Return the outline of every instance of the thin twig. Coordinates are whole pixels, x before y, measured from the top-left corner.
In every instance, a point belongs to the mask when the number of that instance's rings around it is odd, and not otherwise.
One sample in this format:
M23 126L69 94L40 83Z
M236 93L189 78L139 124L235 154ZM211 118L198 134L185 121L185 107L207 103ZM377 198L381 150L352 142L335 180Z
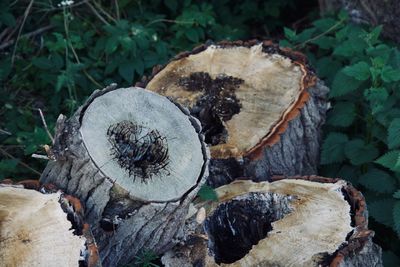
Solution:
M54 26L52 25L48 25L44 27L43 27L29 33L22 35L21 38L30 38L34 36L42 33L50 29L54 28ZM9 41L4 43L0 45L0 50L2 50L13 44L15 41L16 40L11 40Z
M112 21L115 23L117 22L115 18L114 18L108 13L104 10L100 4L95 1L92 2L95 4L95 5L100 11L102 13Z
M51 140L53 145L54 143L54 138L51 134L48 128L47 124L45 120L44 115L41 109L39 107L38 109L42 122L47 134Z
M0 134L12 135L13 134L9 132L4 130L0 129Z
M21 35L24 25L29 14L31 9L34 2L34 0L31 0L27 8L24 13L24 17L18 32L17 38L16 39L14 48L11 59L11 63L12 65L14 64L15 56L19 39Z
M109 25L111 24L107 22L97 11L89 2L86 2L86 3L92 11L104 24Z
M32 154L31 157L33 158L42 159L49 160L49 157L45 155L37 154Z
M120 20L120 14L118 0L114 0L116 12L117 20Z
M1 148L0 149L0 153L1 153L8 157L12 159L18 160L18 163L26 168L30 170L36 174L40 175L42 174L38 171L34 169L25 163L16 158L10 154L6 151Z
M179 24L192 24L195 22L191 21L182 21L166 19L157 19L152 21L145 25L147 26L160 22L174 23Z

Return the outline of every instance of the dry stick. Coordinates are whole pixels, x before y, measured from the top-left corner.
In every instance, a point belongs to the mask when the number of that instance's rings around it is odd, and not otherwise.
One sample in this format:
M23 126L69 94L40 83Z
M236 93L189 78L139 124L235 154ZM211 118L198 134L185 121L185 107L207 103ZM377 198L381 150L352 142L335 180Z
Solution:
M104 24L109 25L111 24L107 22L97 11L89 2L86 2L86 3L92 11Z
M120 16L119 7L118 0L114 0L116 12L117 20L120 20Z
M100 11L102 13L112 21L115 23L117 22L115 18L114 18L108 13L104 10L100 4L95 1L93 1L94 4Z
M42 174L38 171L34 169L25 163L21 161L18 161L19 164L30 170L36 174L39 175L40 175ZM0 149L0 153L1 153L8 157L12 159L19 160L13 156L6 151L1 148Z
M39 107L38 109L39 113L44 127L46 131L46 132L51 140L52 142L53 145L54 143L54 138L51 134L49 130L42 111Z
M10 132L0 129L0 134L12 135Z
M22 23L18 32L18 35L16 39L14 49L12 54L11 61L12 65L14 64L15 56L18 43L20 37L25 23L30 11L33 4L34 0L31 0L26 10L25 9L24 17Z
M32 154L31 157L34 158L42 159L49 160L49 157L45 155L37 154Z

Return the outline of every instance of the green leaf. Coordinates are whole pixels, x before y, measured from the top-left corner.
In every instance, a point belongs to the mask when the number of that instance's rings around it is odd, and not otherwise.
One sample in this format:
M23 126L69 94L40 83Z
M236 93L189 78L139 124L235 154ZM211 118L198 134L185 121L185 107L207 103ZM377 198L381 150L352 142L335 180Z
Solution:
M296 36L296 32L288 28L284 27L284 34L287 39L291 41L295 41Z
M348 102L338 102L334 104L333 109L328 112L327 124L334 126L345 127L346 127L350 126L353 122L356 116L356 107L354 103Z
M218 200L218 197L214 189L211 187L207 185L202 185L198 193L198 195L202 200L207 201L207 200L216 201Z
M348 142L345 147L345 154L352 164L357 166L365 163L372 162L375 158L379 156L379 150L371 144L365 144L364 140L359 139L355 139Z
M353 77L358 80L363 81L367 80L369 78L370 74L370 69L369 71L370 66L366 62L362 61L353 65L345 67L343 70L346 75Z
M313 22L313 24L316 28L322 32L324 32L328 30L334 26L337 22L337 21L331 18L322 18L324 19L320 19Z
M361 85L362 81L356 79L345 74L343 69L337 73L333 81L332 86L330 93L330 97L336 97L348 94L349 93L356 91L359 87Z
M394 205L394 199L379 199L368 204L368 209L370 216L371 216L378 222L390 227L393 227L393 217L392 213Z
M388 131L388 145L390 149L396 148L400 146L400 118L397 118L393 120L389 126Z
M400 237L400 200L397 200L394 205L393 210L393 211L394 229Z
M400 189L396 191L393 195L394 198L400 199Z
M381 75L381 77L384 82L393 82L400 81L400 69L395 69L389 66L385 66L382 70Z
M317 45L321 48L324 49L329 49L335 47L336 43L336 41L333 37L327 36L321 36L321 37L316 39L310 42Z
M344 134L341 133L331 132L325 139L322 146L321 157L321 164L325 164L338 163L342 162L345 158L344 150L345 146L345 145L348 141L348 137Z
M185 31L185 36L191 41L195 43L197 43L199 40L199 36L197 31L193 28L190 28Z
M395 178L390 175L386 172L382 170L375 168L369 168L367 173L363 174L359 179L359 183L364 186L368 189L375 192L382 193L392 193L395 189L396 182Z
M120 65L118 69L119 74L129 83L131 83L133 82L134 72L134 67L132 63L130 62L125 62Z
M164 0L165 5L172 11L175 12L178 6L178 1L176 0Z
M45 57L36 57L32 59L32 64L38 67L39 68L47 70L52 68L52 61L49 59Z
M17 163L18 165L19 160L15 159L3 159L1 160L0 161L0 181L5 178L9 178L7 176L16 171Z
M375 160L375 163L379 164L394 171L400 171L399 161L400 150L393 150L388 152L384 155Z

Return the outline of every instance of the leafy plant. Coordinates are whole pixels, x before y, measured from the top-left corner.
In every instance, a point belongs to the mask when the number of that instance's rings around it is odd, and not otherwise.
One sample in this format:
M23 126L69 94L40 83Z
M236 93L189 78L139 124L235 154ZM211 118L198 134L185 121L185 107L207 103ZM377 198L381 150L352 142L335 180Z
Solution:
M320 172L324 175L330 177L339 177L350 180L354 185L361 189L367 200L370 214L374 221L392 229L400 236L400 97L399 89L400 73L400 54L397 47L380 39L381 26L370 29L348 23L346 13L342 13L336 18L323 18L313 22L313 26L298 33L289 29L285 29L286 39L280 44L303 50L307 53L319 76L324 79L331 89L329 96L333 106L327 115L324 138L322 146ZM389 244L384 244L385 248L391 248L399 256L399 239L394 237ZM387 258L387 266L399 260L395 254L390 254ZM377 227L377 239L381 235L387 235L387 228Z

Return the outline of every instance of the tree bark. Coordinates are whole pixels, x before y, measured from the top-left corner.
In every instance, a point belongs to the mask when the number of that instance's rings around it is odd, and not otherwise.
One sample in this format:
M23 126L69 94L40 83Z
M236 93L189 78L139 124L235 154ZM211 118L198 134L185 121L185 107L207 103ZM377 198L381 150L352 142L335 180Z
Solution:
M41 181L53 183L65 191L78 197L86 205L85 216L90 223L99 248L101 260L104 266L115 266L128 263L138 254L150 251L159 254L173 246L181 233L181 229L189 204L208 175L207 164L208 155L198 121L190 116L187 111L166 98L140 88L129 88L117 89L114 84L102 90L94 92L85 104L68 120L61 116L57 123L55 143L52 149L55 160L49 163L42 175Z
M352 20L357 23L364 23L374 26L383 25L383 35L400 44L400 2L396 0L387 0L383 1L369 0L320 0L320 7L322 15L328 12L337 11L344 8L349 14Z
M215 187L228 183L239 177L251 177L256 181L268 179L274 175L308 175L317 173L321 127L324 122L327 105L326 97L328 90L309 67L303 54L287 49L281 48L269 41L260 42L255 40L247 42L221 42L214 45L203 45L190 52L182 53L165 66L155 68L151 77L137 84L168 97L189 108L192 114L201 121L206 141L210 146L211 155L209 184Z
M198 202L195 207L198 211L195 221L193 216L186 230L187 237L185 242L164 254L162 261L166 267L187 266L297 266L357 266L361 267L382 266L381 249L372 243L373 231L368 230L368 215L365 201L361 193L343 180L313 176L303 177L273 177L271 183L265 182L239 181L217 188L218 202ZM200 211L206 209L206 215L203 221L198 221Z
M28 266L32 267L47 266L64 266L69 267L76 266L101 267L96 246L88 224L84 223L83 212L79 200L69 195L64 194L51 185L40 185L37 180L27 180L15 184L10 180L6 180L0 183L0 265L5 266Z

